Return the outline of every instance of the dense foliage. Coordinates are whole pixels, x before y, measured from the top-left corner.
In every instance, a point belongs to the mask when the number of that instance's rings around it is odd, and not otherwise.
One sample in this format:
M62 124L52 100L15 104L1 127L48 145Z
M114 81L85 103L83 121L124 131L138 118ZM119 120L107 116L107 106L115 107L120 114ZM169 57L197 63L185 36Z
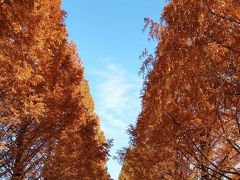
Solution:
M239 110L240 100L240 0L170 0L162 12L162 22L158 24L147 18L146 22L150 27L150 37L159 40L154 56L149 56L144 63L142 70L145 76L142 99L142 110L138 118L136 126L130 129L131 137L130 151L120 154L125 161L121 175L128 176L132 179L193 179L197 178L204 179L240 179L240 114ZM126 171L126 165L130 166L131 171Z
M99 121L97 116L94 112L94 104L89 91L88 84L84 77L81 61L76 52L76 47L73 42L68 43L66 28L64 24L64 20L65 12L61 10L61 0L2 0L0 3L0 136L0 177L13 180L30 179L98 179L104 180L109 179L106 169L106 162L108 153L109 145L99 127Z

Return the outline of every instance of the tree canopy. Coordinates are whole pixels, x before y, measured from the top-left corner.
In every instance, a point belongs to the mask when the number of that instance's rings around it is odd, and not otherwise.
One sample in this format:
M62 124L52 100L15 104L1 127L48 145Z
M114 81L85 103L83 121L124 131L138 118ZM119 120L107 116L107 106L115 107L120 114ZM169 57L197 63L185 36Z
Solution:
M130 128L131 140L131 153L124 153L126 164L132 164L131 179L191 179L195 178L206 179L238 179L240 175L239 163L240 155L240 129L239 98L240 86L239 82L240 74L240 51L239 47L240 41L240 5L239 1L224 0L220 1L216 0L172 0L167 3L163 11L160 24L146 18L146 26L150 25L150 38L157 39L158 44L154 55L150 55L143 64L142 71L145 78L142 97L142 109L135 127Z
M13 180L28 179L101 179L105 180L110 178L106 169L106 162L110 145L106 141L102 131L101 132L98 118L94 111L94 104L89 91L88 84L83 74L84 70L80 59L77 53L76 45L72 42L68 43L67 38L67 31L64 22L65 13L61 8L61 0L52 1L42 0L37 1L33 0L3 0L0 4L0 100L0 158L0 177Z

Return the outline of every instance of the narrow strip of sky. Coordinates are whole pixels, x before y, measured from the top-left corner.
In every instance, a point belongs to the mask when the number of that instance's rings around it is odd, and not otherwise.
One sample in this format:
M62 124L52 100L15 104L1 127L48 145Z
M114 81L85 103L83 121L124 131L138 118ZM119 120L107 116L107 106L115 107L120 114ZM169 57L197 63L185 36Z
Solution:
M157 42L148 42L148 32L143 33L142 31L144 24L144 18L147 17L159 22L163 6L166 1L156 0L65 0L63 3L63 8L67 13L66 23L69 35L69 39L74 40L78 47L78 53L82 59L85 70L85 75L89 82L91 93L94 99L96 112L100 117L102 130L104 130L106 137L114 140L114 145L111 150L111 156L116 155L116 150L128 145L128 136L125 132L129 123L135 124L140 108L140 92L142 85L141 77L138 76L138 72L141 66L142 61L138 59L145 47L153 52ZM114 180L117 180L121 167L117 162L110 158L108 165L109 172Z

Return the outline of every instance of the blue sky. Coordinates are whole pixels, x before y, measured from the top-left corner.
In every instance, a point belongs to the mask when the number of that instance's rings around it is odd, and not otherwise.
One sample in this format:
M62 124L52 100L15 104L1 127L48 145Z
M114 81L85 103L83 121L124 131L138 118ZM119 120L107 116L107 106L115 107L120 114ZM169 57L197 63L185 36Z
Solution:
M111 155L114 156L117 150L127 146L129 139L126 130L129 124L135 124L138 115L140 111L140 93L142 86L142 78L138 74L142 62L139 58L145 47L153 52L156 42L148 41L148 32L142 32L144 24L144 17L148 17L158 22L165 0L63 0L63 9L68 12L66 23L69 35L69 40L73 40L78 45L78 52L83 62L85 69L85 75L89 82L91 93L95 102L95 112L99 115L101 123L101 127L104 132L106 137L114 140L114 145L111 149ZM108 165L108 170L114 180L117 180L121 167L116 161L110 158Z

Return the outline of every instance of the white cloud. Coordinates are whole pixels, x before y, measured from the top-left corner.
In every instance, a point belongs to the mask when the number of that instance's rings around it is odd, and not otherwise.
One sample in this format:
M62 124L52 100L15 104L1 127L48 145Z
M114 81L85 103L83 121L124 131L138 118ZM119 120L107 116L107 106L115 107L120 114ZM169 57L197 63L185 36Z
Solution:
M106 134L116 135L116 131L113 129L106 126L102 123L101 124L101 130Z
M138 83L136 78L130 76L123 67L120 66L115 64L111 64L106 67L104 72L98 72L98 74L102 79L102 81L99 85L100 92L99 94L101 103L102 103L101 109L113 111L114 113L121 114L125 111L124 110L128 109L130 105L132 100L131 91L134 89L135 83Z
M119 65L112 63L108 60L105 67L100 71L95 71L95 75L97 75L100 80L99 84L97 85L96 102L95 100L96 106L96 112L100 117L102 124L105 123L102 127L105 131L107 133L113 134L113 131L109 129L114 129L114 132L119 134L125 132L127 127L130 122L128 121L135 121L136 115L139 108L139 98L138 100L140 89L141 84L140 79L137 75L135 76L131 75L126 69ZM135 119L130 119L132 117Z
M129 125L121 120L117 119L115 119L117 118L113 116L111 112L107 113L105 112L98 112L99 116L101 116L106 122L111 123L112 126L116 126L121 128L125 128Z
M94 83L92 81L91 91L94 98L95 104L95 112L99 115L101 124L101 128L104 132L108 140L109 139L113 139L114 146L110 149L110 155L115 156L117 151L123 147L126 147L128 143L128 135L126 132L127 128L130 123L135 123L140 109L140 98L139 100L141 85L142 87L141 78L137 74L133 74L121 65L115 63L110 59L104 59L99 65L95 66L93 71L91 71L91 76L93 77ZM117 173L120 171L121 166L114 160L110 159L107 166Z

